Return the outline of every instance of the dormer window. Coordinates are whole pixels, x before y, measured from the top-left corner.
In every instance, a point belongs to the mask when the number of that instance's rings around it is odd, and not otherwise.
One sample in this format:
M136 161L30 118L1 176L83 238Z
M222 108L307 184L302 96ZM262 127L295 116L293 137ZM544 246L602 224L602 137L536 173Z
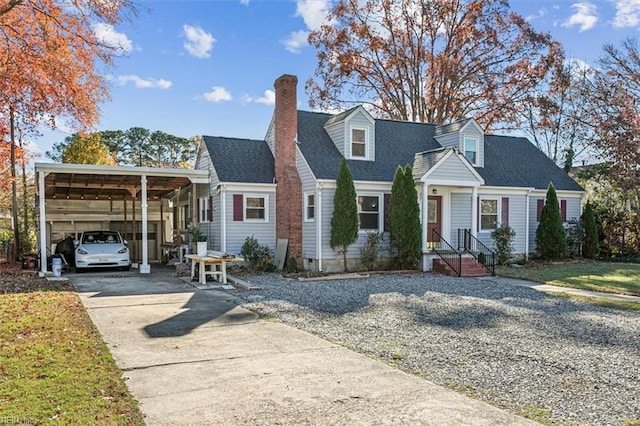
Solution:
M360 128L351 128L351 157L366 158L366 129Z
M477 159L478 140L475 138L465 137L464 142L464 155L471 164L476 165Z

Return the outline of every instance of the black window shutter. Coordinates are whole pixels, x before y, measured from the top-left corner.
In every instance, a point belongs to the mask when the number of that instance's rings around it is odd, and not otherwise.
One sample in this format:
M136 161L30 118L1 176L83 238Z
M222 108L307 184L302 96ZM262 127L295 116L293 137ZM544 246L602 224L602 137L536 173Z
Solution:
M214 196L210 195L208 201L208 208L209 206L208 213L208 220L209 222L213 221L213 197Z

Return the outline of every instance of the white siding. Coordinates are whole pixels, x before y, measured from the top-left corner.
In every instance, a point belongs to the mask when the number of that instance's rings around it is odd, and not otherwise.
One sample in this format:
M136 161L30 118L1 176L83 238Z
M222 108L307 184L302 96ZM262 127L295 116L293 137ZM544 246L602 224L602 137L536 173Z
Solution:
M220 196L216 193L216 189L219 183L219 179L212 163L208 150L203 145L203 149L200 153L196 161L196 169L209 171L210 180L208 185L201 184L197 184L197 198L213 196L213 221L198 224L200 229L207 237L207 243L208 249L221 250L220 205Z
M476 177L455 155L451 155L434 170L427 178L427 183L429 179L433 179L453 181L477 181Z
M480 167L484 167L484 133L480 131L473 124L468 124L464 129L460 138L460 143L459 147L460 151L464 154L464 138L469 137L476 138L478 141L476 156L477 158L477 162L476 166Z
M471 193L452 193L450 202L451 208L450 216L451 224L451 233L450 237L451 239L450 243L454 248L458 248L458 229L471 229L472 225L471 219L472 211L472 203L471 205L472 198Z
M273 118L272 119L267 130L267 132L265 136L265 140L267 143L273 155L275 156L275 122Z
M365 128L367 135L366 153L365 156L366 160L375 160L375 132L374 127L366 116L362 111L358 110L355 114L348 119L347 126L347 132L345 136L346 140L345 149L346 153L350 153L350 149L349 145L351 141L351 128Z
M342 261L342 254L330 248L331 224L331 220L333 213L334 206L333 201L335 194L335 189L323 189L322 196L322 253L323 259ZM350 259L359 259L361 256L361 249L366 241L368 232L362 230L358 235L358 240L348 247L347 257ZM369 189L359 189L356 184L356 193L364 193L373 195L380 194L380 213L382 220L384 217L384 196L382 191L373 191ZM389 252L389 235L387 231L384 236L381 255L388 256ZM391 193L390 189L385 192Z
M498 192L485 193L481 192L477 195L480 198L484 197L499 198L499 212L498 221L501 225L502 219L502 198L509 198L509 211L508 224L516 233L513 243L513 254L521 254L525 252L526 242L526 233L527 229L526 222L526 194L506 194ZM478 239L489 248L494 249L494 242L491 236L491 231L478 231Z
M238 191L228 188L226 192L225 209L226 207L226 219L227 245L226 250L228 253L239 254L242 246L246 238L253 236L262 245L268 245L274 252L276 240L275 235L275 229L276 217L275 210L276 198L275 191L254 190L250 191ZM269 222L233 221L233 194L268 195L268 210Z
M345 123L343 122L339 122L325 128L325 129L332 140L341 154L341 155L346 157L345 150L345 134L346 136Z
M298 150L296 154L297 169L301 180L303 196L301 210L302 208L302 257L306 259L317 259L317 253L316 249L317 245L317 236L316 232L317 228L317 210L316 213L316 220L308 222L304 220L306 213L304 209L306 194L310 192L314 193L317 207L318 195L316 191L316 181L310 169Z

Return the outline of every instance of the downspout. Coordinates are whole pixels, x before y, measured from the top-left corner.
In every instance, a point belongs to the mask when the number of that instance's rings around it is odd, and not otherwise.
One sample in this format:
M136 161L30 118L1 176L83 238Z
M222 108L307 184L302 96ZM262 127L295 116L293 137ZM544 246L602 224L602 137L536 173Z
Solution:
M472 214L471 222L472 226L471 229L471 233L473 237L477 238L478 230L478 195L477 191L478 189L475 185L472 188Z
M224 185L221 185L221 201L220 199L221 207L221 251L226 253L227 248L226 231L227 231L226 226L226 189Z
M525 261L528 261L529 251L529 246L530 222L529 224L530 216L530 210L529 212L530 204L530 199L531 189L527 190L525 206L525 222L526 226L525 233L525 251L524 255L525 257Z
M316 189L317 194L316 219L316 228L317 234L316 238L317 244L318 272L322 272L322 254L323 250L322 245L322 184L318 182Z

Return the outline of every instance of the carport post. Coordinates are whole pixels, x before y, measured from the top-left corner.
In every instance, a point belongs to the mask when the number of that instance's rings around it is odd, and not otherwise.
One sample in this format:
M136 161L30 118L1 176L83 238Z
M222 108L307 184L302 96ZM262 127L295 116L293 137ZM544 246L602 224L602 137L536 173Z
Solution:
M142 263L140 266L140 273L144 273L146 274L150 273L150 266L148 262L148 223L147 225L148 216L147 183L147 179L146 175L141 175L141 198L142 220Z
M39 228L40 240L39 244L40 246L40 261L41 269L40 275L45 277L47 270L47 241L46 237L45 196L45 179L46 173L42 171L38 171L38 180L39 222L40 230Z

